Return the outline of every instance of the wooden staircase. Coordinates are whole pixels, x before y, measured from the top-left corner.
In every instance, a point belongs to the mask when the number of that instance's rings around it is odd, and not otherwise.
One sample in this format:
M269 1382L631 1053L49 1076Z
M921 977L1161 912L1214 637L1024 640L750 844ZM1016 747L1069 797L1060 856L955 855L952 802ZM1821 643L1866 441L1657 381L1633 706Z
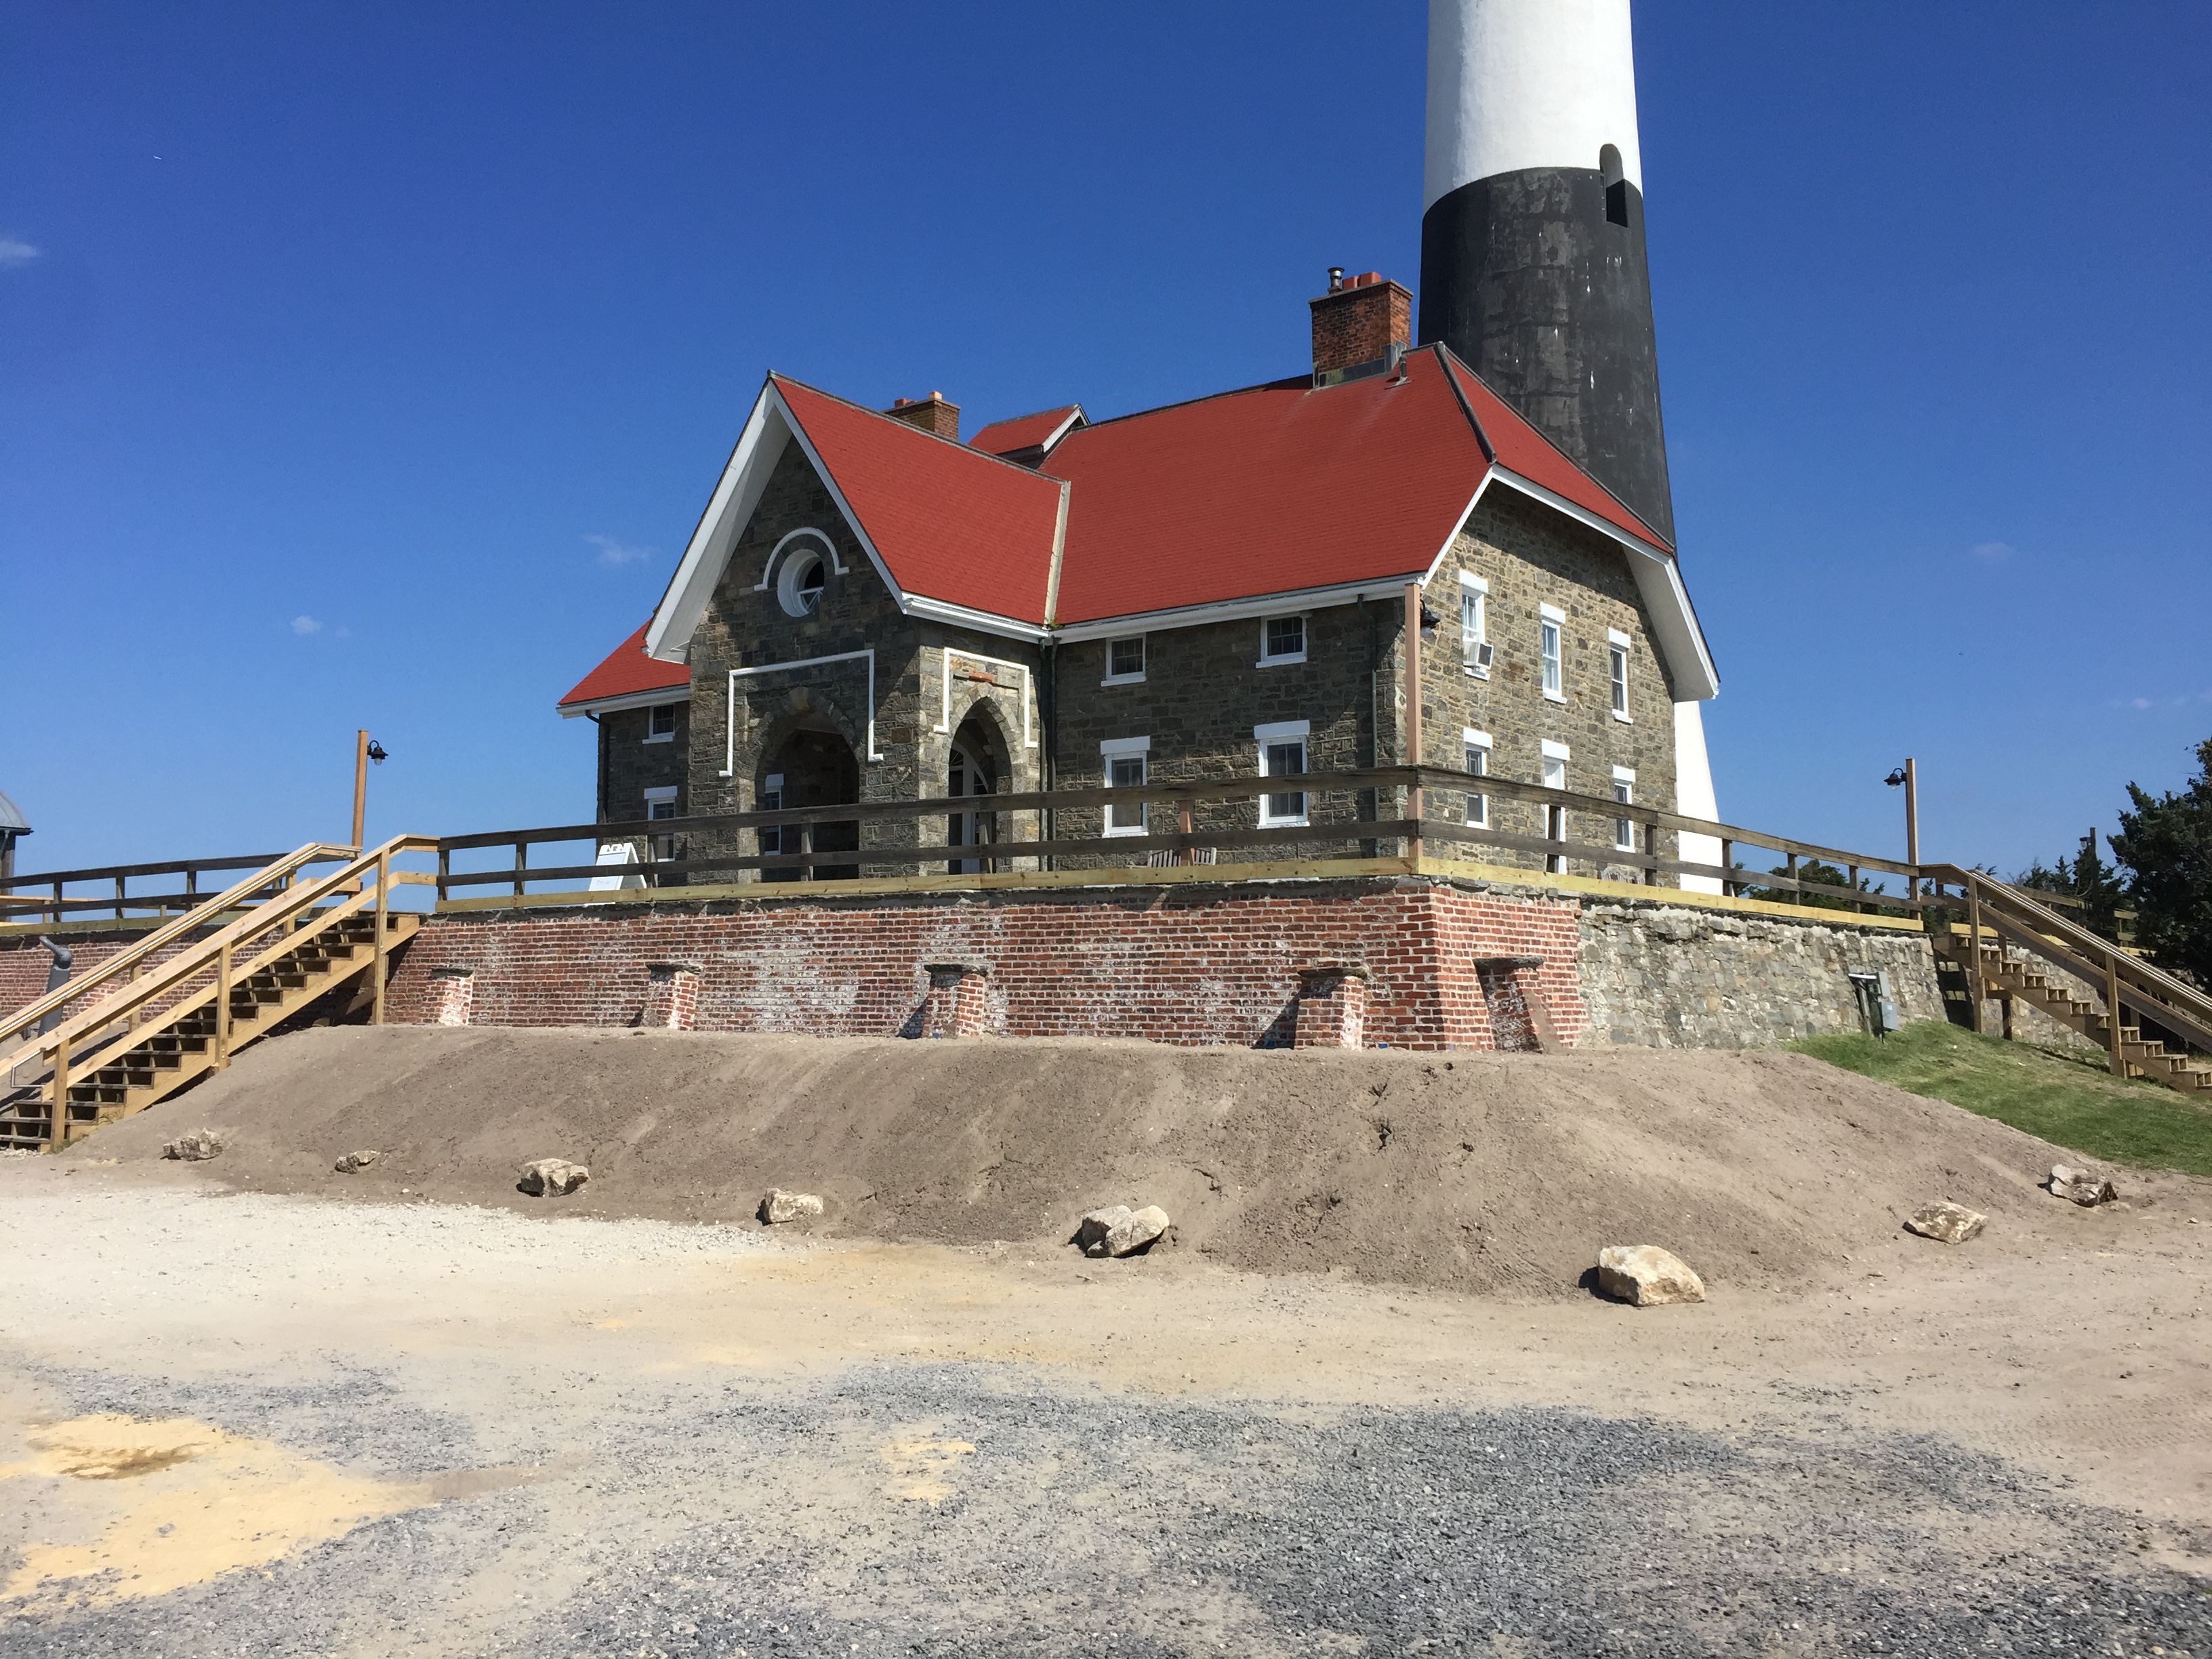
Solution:
M2145 1039L2141 1023L2147 1018L2198 1049L2212 1053L2212 999L2016 890L1979 873L1947 866L1923 866L1939 887L1959 884L1968 921L1936 937L1936 950L1969 975L1973 1023L1978 1030L1983 998L2005 993L2020 998L2106 1049L2115 1075L2148 1078L2197 1098L2212 1098L2212 1061L2188 1051L2171 1053L2163 1041ZM2053 973L2085 985L2102 997L2082 996Z
M0 1095L0 1146L57 1151L103 1125L142 1111L229 1062L231 1056L317 998L353 981L380 1024L389 952L418 931L421 917L389 908L393 886L435 878L390 868L395 854L434 848L435 843L404 836L368 854L311 844L8 1018L11 1029L22 1030L109 982L114 989L3 1058L9 1081L31 1070L35 1080ZM340 870L312 881L298 879L306 865L343 858ZM156 962L161 950L211 927L214 930Z

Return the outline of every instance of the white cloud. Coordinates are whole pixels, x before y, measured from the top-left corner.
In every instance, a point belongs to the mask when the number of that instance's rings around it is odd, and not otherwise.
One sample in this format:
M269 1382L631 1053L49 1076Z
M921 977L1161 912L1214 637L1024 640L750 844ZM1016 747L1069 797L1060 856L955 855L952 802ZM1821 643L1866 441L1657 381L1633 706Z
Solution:
M2142 711L2162 708L2183 708L2212 702L2212 687L2197 692L2163 697L2151 697L2141 696L2115 701L2112 706Z
M2002 563L2014 556L2017 550L2001 541L1990 541L1975 545L1972 550L1972 557L1989 565Z
M311 616L303 614L293 617L289 625L295 635L305 636L320 632L324 624Z
M650 550L626 544L604 535L586 534L583 538L599 548L599 560L601 563L612 567L618 567L651 558L653 555Z
M27 264L40 257L41 250L30 243L13 236L0 236L0 269L8 269Z

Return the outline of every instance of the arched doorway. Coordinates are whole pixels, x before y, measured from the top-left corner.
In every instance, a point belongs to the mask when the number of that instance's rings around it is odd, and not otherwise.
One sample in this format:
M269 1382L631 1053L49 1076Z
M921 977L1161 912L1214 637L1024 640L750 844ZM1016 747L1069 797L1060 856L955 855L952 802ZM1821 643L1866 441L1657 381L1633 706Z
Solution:
M859 800L860 771L851 744L823 719L804 723L767 754L755 783L759 810L769 811L855 803ZM860 824L854 820L793 825L759 831L760 851L764 854L858 851ZM854 879L860 875L858 862L765 869L761 873L763 881Z
M949 760L947 795L955 799L986 796L998 793L1003 772L1003 746L994 724L972 713L953 734ZM956 847L985 847L998 841L998 813L970 810L949 816L946 844ZM990 858L981 856L950 860L947 870L954 873L977 873L994 867Z

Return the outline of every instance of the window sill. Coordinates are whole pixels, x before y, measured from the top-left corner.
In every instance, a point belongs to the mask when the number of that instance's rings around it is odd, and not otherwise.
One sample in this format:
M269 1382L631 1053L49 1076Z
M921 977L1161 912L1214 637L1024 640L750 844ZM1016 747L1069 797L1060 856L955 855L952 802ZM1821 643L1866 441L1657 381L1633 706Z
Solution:
M1310 820L1305 817L1291 818L1275 818L1263 817L1259 820L1259 828L1304 828L1310 827Z
M1486 681L1491 676L1488 670L1471 665L1463 665L1463 671L1467 677Z
M1546 691L1541 694L1544 700L1563 705L1567 704L1568 699L1564 693L1549 691Z
M1145 836L1151 833L1147 826L1126 828L1108 828L1103 830L1102 838L1123 838Z
M641 740L645 744L661 744L672 743L674 739L674 733L650 734Z
M1623 724L1633 724L1632 716L1616 711L1613 711L1612 717L1616 722Z
M1102 686L1114 686L1144 683L1147 678L1144 672L1127 675L1108 676L1101 681Z
M1255 664L1255 667L1265 668L1285 665L1303 665L1307 661L1307 656L1302 653L1271 658L1262 658Z

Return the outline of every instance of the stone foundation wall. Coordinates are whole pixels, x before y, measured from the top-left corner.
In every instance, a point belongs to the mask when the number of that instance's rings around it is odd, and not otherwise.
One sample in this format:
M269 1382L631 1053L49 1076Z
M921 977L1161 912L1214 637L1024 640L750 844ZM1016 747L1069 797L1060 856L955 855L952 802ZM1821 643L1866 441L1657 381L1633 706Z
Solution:
M1733 1048L1771 1046L1810 1036L1863 1029L1848 975L1850 969L1887 971L1899 1018L1904 1024L1948 1017L1933 952L1925 933L1851 925L1843 912L1820 921L1681 905L1678 902L1592 901L1583 909L1581 933L1581 981L1591 1024L1587 1043L1671 1048Z

